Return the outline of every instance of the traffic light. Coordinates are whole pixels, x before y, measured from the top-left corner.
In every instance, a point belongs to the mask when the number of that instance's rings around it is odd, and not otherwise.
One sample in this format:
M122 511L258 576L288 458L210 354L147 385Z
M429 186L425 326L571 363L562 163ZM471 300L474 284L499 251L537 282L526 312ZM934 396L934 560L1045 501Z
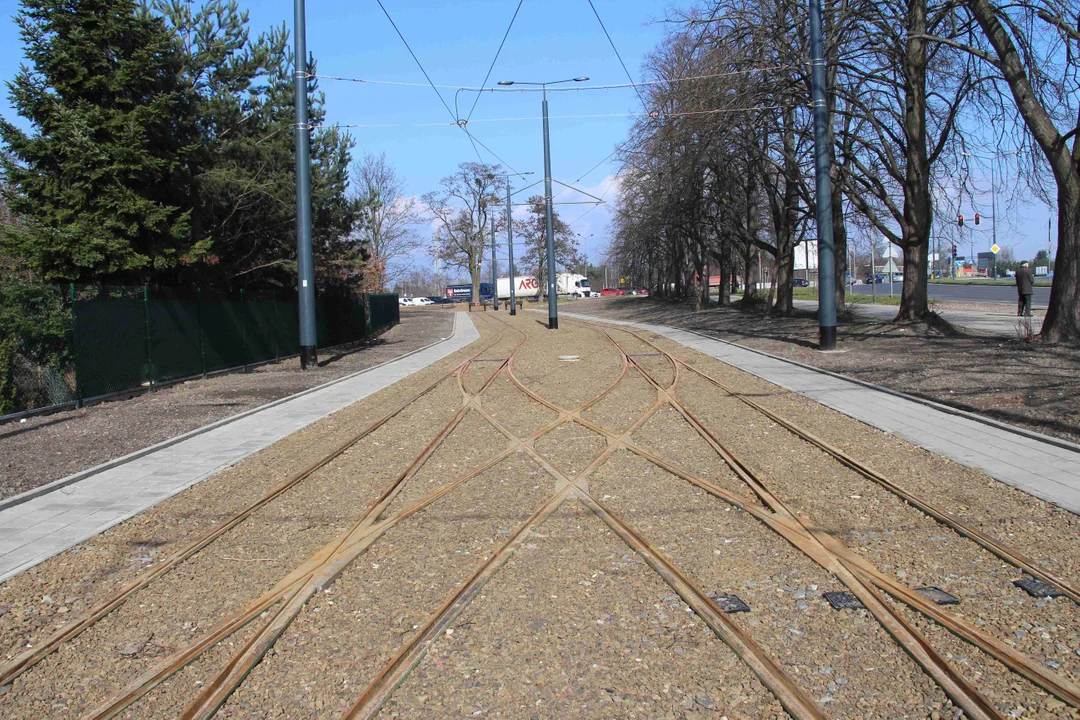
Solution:
M960 214L959 213L957 220L957 226L959 227L963 227L964 225L964 215Z
M951 251L953 256L955 257L957 253L957 247L955 244L951 246Z
M980 224L980 220L981 218L980 214L976 212L974 215L974 225L978 226Z

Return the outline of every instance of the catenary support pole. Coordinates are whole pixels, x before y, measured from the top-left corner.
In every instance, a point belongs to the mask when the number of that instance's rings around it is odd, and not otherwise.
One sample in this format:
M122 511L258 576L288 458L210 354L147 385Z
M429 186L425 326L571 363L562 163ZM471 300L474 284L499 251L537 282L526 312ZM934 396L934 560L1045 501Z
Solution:
M294 89L295 113L296 200L297 212L297 253L300 359L302 369L314 368L317 363L317 349L311 226L310 173L310 129L308 125L307 68L305 13L305 0L294 0L295 20L294 28L295 56Z
M549 328L553 330L558 330L556 279L553 226L552 174L551 170L548 113L548 106L545 87L543 102L543 131L545 188L546 250L548 292Z
M511 186L507 177L507 231L509 274L510 315L516 316L516 300L515 287L516 283L514 262L513 247L512 225Z
M836 308L831 194L829 133L826 100L824 51L821 4L819 0L809 0L809 11L812 75L816 201L816 211L818 242L819 310L819 350L830 350L836 347Z
M495 226L495 218L493 213L491 219L491 279L493 291L493 310L498 311L499 308L498 303L497 272L496 249Z

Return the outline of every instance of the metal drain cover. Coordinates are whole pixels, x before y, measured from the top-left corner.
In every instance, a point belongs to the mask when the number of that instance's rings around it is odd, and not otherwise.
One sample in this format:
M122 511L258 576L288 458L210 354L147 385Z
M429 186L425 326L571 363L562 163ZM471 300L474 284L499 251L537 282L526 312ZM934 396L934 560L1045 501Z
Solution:
M823 592L822 597L829 602L832 607L837 610L848 609L862 609L865 607L858 598L850 592L844 591Z
M750 612L750 608L742 599L735 595L724 594L720 593L710 593L709 595L721 610L726 613L730 614L742 612Z
M954 605L959 604L959 599L955 596L934 586L916 588L916 592L938 605Z
M1031 596L1039 598L1054 598L1059 597L1063 594L1050 584L1029 576L1025 576L1012 583L1025 591Z

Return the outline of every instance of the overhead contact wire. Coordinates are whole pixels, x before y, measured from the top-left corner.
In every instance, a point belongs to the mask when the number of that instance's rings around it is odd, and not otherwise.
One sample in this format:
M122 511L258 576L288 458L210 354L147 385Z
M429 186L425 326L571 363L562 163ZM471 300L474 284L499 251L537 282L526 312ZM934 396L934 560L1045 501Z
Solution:
M484 90L490 77L494 67L499 57L520 10L524 0L519 0L517 6L496 53L490 65L480 88L480 92ZM481 95L478 93L466 118L466 123L470 120Z
M635 92L638 96L644 107L648 108L648 103L642 95L621 56L599 14L592 0L587 0L610 45L619 61Z

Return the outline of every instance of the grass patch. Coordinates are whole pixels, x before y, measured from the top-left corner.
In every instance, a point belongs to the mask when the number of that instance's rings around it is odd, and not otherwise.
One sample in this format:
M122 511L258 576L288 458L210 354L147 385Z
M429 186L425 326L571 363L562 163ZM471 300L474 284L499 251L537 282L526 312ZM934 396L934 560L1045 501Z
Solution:
M1015 280L1010 278L994 280L976 280L961 278L938 278L929 282L933 284L964 285L1004 286L1015 287ZM1036 279L1033 285L1043 287L1050 287L1052 283L1050 280Z
M846 293L845 298L846 302L852 304L873 304L899 306L901 298L899 293L892 296L879 294L875 297L869 294ZM797 300L812 300L816 301L818 299L817 288L811 288L795 287L793 290L793 298Z

